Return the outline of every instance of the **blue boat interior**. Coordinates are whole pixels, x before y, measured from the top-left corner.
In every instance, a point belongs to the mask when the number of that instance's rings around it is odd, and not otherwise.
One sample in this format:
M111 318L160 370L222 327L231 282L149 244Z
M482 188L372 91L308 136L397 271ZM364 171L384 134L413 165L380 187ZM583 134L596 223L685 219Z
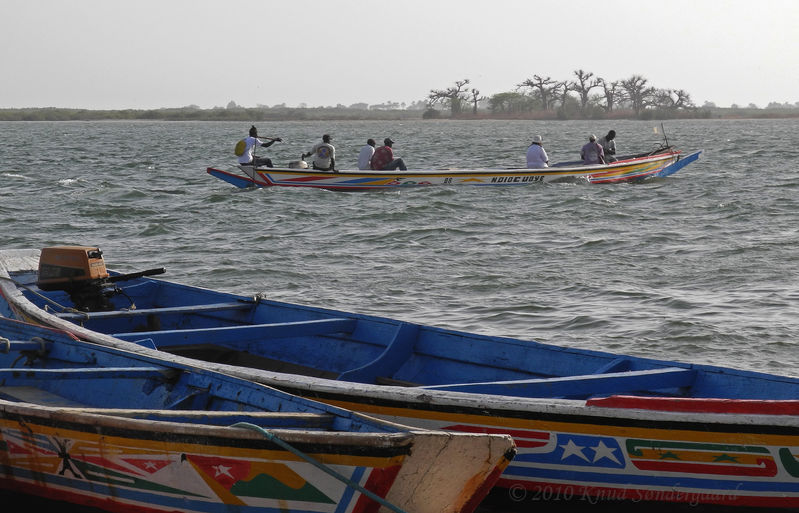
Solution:
M523 397L584 399L618 395L750 399L790 399L799 395L799 380L758 373L555 346L537 342L454 331L397 320L241 296L144 277L126 282L113 298L113 311L81 312L71 310L71 300L66 292L35 290L35 277L16 277L30 284L25 294L35 304L81 326L134 343L187 357L228 364L352 382Z
M347 411L298 397L258 384L232 377L170 363L75 340L64 333L0 317L0 399L13 402L24 402L48 406L78 408L85 412L152 420L226 426L242 422L254 423L266 429L295 429L315 431L378 432L396 432L398 428L369 423Z

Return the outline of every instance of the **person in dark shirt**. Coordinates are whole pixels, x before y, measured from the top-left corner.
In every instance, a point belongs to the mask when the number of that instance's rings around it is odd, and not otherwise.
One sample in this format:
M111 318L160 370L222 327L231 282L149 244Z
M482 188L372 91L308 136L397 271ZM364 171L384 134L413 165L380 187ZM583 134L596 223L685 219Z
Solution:
M596 142L596 136L592 134L589 137L589 142L582 147L580 154L584 165L599 164L605 164L602 147Z
M392 147L394 142L389 138L384 139L384 145L376 149L371 161L371 168L374 170L393 170L398 169L405 172L407 168L402 158L394 158Z

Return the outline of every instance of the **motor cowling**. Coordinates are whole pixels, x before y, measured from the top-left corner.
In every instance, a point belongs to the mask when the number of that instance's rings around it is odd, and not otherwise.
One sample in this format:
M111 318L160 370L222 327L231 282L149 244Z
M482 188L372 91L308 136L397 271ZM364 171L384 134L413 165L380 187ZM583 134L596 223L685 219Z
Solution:
M37 284L38 288L45 291L61 290L68 293L76 309L86 311L109 311L114 309L110 299L120 291L114 283L144 276L165 273L164 267L127 274L111 276L107 270L102 252L98 247L84 246L55 246L42 249L39 261Z

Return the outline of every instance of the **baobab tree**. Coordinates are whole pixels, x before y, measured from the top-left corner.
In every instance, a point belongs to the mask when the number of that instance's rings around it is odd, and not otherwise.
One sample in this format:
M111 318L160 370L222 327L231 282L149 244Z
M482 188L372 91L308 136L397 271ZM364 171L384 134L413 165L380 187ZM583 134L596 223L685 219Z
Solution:
M471 94L472 111L473 115L477 115L478 106L479 102L489 98L485 96L480 96L480 91L474 88L472 88L470 92Z
M628 79L620 83L626 94L627 98L631 103L636 116L640 115L642 110L651 104L655 90L653 87L646 87L648 80L639 75L634 75Z
M593 89L602 85L601 79L597 78L591 79L595 75L591 72L586 72L581 69L574 71L576 78L572 83L572 90L579 94L581 113L585 116L587 107L589 100L589 92Z
M619 81L614 81L610 83L600 78L602 89L603 87L604 96L606 104L605 107L606 112L612 112L615 105L620 104L623 100L624 95Z
M527 79L516 86L519 88L528 87L537 92L541 100L543 109L548 110L553 103L556 96L555 89L559 83L549 77L542 77L538 75L534 75L532 79Z
M455 81L455 87L450 87L444 90L431 90L428 96L429 102L431 106L438 102L449 105L451 111L451 115L455 117L461 114L463 102L467 101L468 97L464 87L471 82L468 78L460 81Z
M570 92L573 91L573 83L569 81L562 81L555 84L552 91L554 96L556 96L559 100L562 108L566 107Z

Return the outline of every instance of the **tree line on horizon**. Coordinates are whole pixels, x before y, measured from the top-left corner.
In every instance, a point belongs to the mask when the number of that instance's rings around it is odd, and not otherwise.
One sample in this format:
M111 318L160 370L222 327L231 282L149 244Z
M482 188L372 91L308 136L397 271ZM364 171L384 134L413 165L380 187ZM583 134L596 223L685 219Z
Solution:
M712 102L707 101L700 107L694 104L689 93L683 89L666 89L649 86L648 79L638 74L623 80L610 81L580 69L573 71L574 78L570 80L555 80L548 76L534 75L517 84L514 91L503 92L484 97L478 89L468 87L471 81L467 79L456 81L454 86L444 89L431 89L427 99L426 117L441 117L437 105L450 111L450 117L457 118L467 115L477 116L481 106L485 106L491 114L501 116L517 114L554 113L558 119L599 119L612 116L620 110L625 110L638 119L685 117L711 117L719 108ZM791 103L770 102L765 109L770 110L784 109L794 110L799 108L799 102ZM756 111L760 108L752 103L745 107L734 104L728 109L736 113Z
M772 102L763 110L751 103L746 107L735 105L721 109L711 102L706 102L700 107L694 104L689 93L682 89L662 89L649 85L648 79L636 74L624 80L609 81L581 69L573 71L574 79L556 80L548 76L534 75L517 84L514 90L485 96L466 78L445 89L431 89L426 98L408 104L391 101L371 105L361 102L347 106L339 104L334 107L310 107L303 103L292 108L284 103L271 106L260 104L253 108L244 107L231 100L226 106L203 109L196 105L177 108L98 110L49 107L41 108L0 109L0 121L131 120L216 121L244 121L335 120L436 119L447 114L454 119L492 118L545 119L594 119L617 118L652 119L731 117L757 117L774 118L799 116L799 101L793 104Z
M581 118L585 119L600 118L613 115L614 111L625 109L632 112L635 118L645 117L645 111L654 109L662 117L675 117L680 113L689 113L695 117L700 110L693 102L689 93L682 89L661 89L648 85L648 79L638 74L624 80L609 81L590 72L580 69L573 72L574 78L569 80L556 80L548 76L534 75L517 84L514 91L504 92L484 97L478 89L468 87L471 81L467 79L456 81L454 86L443 89L432 89L427 97L428 108L425 112L426 117L438 117L441 112L435 109L438 105L449 111L452 118L462 117L471 105L471 115L477 115L480 104L486 104L489 111L495 115L542 113L551 112L561 119Z

